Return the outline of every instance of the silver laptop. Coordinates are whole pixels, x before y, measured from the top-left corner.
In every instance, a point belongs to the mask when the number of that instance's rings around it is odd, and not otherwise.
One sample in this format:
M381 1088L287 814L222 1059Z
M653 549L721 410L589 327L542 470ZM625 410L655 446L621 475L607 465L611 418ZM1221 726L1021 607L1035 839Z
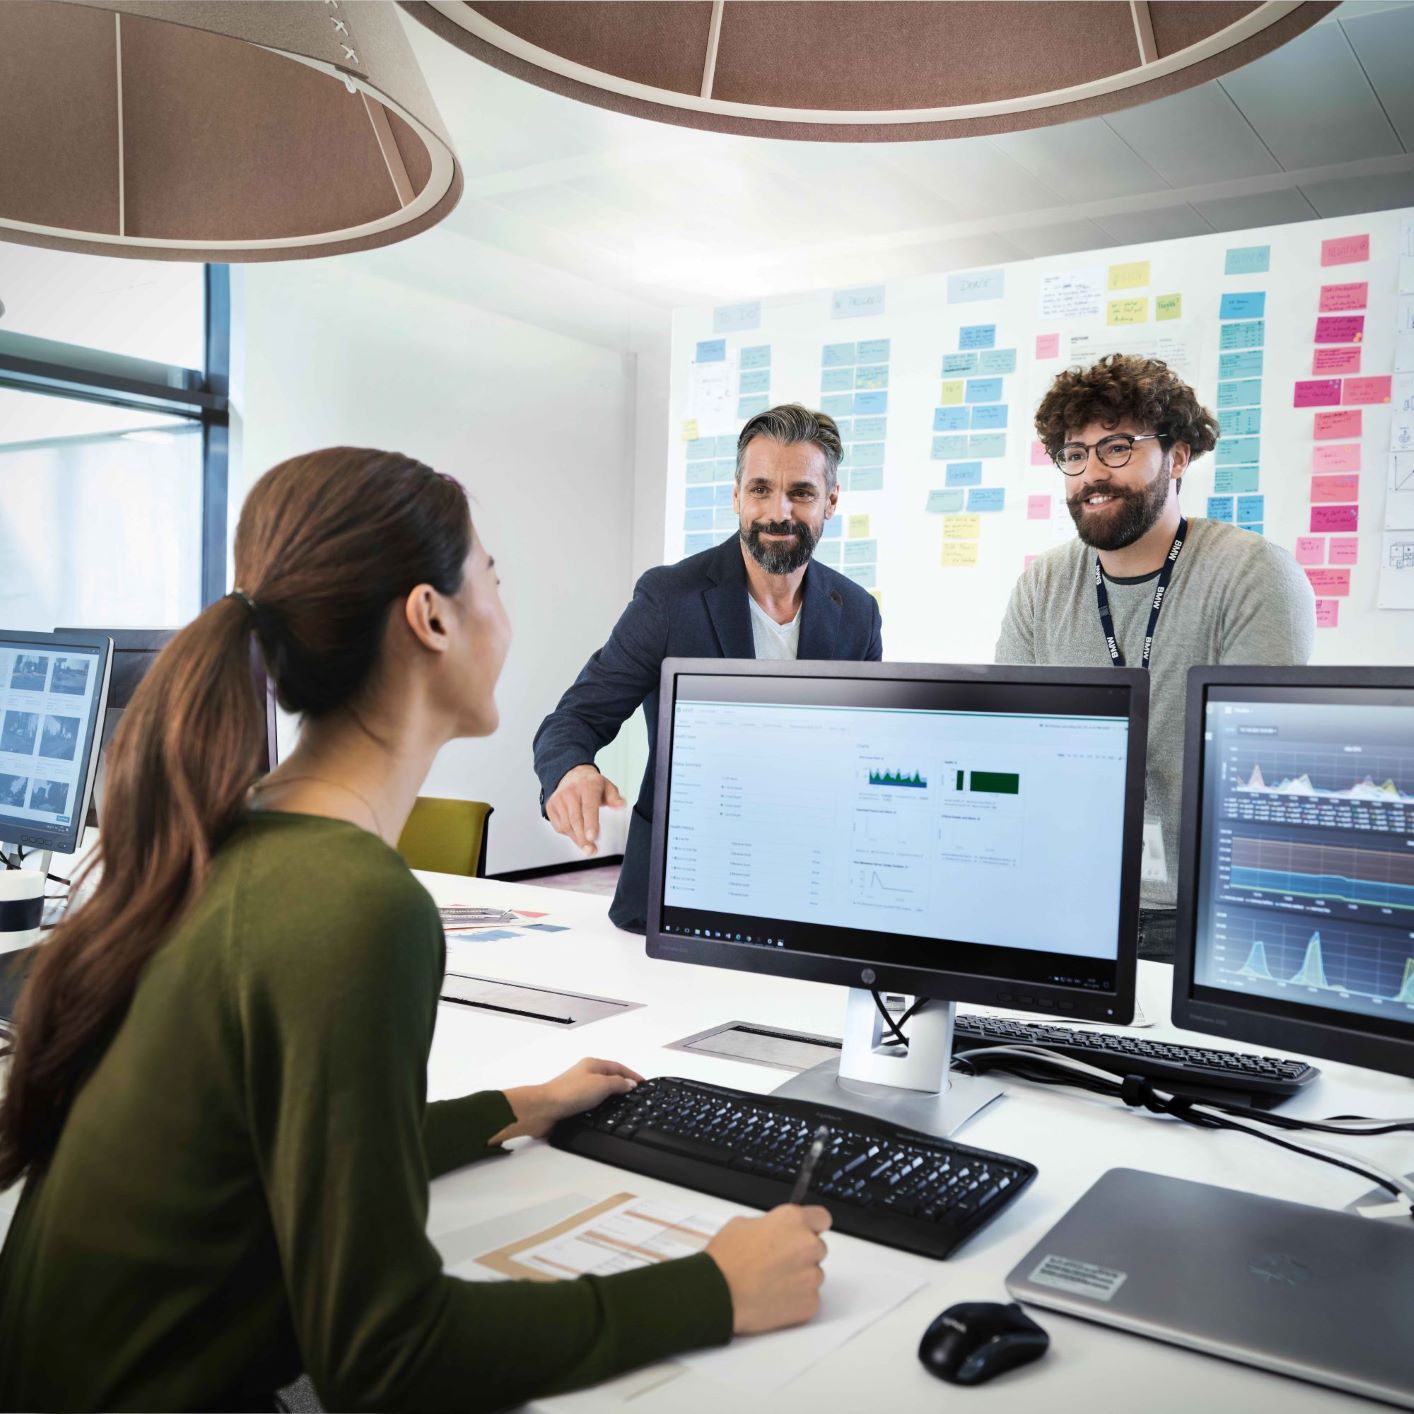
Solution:
M1005 1285L1015 1299L1414 1410L1414 1220L1373 1219L1127 1169L1113 1169L1093 1185L1011 1272Z

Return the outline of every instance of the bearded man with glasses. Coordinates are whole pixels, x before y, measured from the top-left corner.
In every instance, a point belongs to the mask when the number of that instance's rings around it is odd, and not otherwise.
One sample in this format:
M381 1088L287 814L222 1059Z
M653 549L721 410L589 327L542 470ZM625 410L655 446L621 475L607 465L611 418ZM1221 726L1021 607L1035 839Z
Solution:
M1189 387L1161 361L1115 353L1088 369L1061 372L1041 401L1035 417L1036 433L1061 474L1077 540L1036 557L1014 586L996 649L996 662L1011 664L1144 667L1151 672L1143 871L1140 919L1140 957L1172 962L1187 670L1196 664L1303 665L1311 655L1315 630L1314 595L1294 557L1258 534L1219 521L1184 518L1178 496L1190 462L1216 446L1219 426Z

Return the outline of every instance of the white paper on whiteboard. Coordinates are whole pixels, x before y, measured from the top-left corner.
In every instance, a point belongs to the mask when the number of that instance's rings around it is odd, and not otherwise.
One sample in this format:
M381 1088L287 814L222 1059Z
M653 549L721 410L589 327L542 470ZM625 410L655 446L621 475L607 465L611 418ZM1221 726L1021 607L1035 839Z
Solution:
M733 356L725 360L713 362L694 362L691 368L688 399L688 418L697 421L699 437L708 435L715 436L735 431L740 421L736 416L734 392L737 380L737 359Z
M1380 609L1395 609L1414 610L1414 529L1406 531L1387 531L1382 535L1379 586L1377 605Z
M1106 283L1105 269L1098 268L1061 272L1043 275L1040 282L1039 317L1042 324L1102 317Z

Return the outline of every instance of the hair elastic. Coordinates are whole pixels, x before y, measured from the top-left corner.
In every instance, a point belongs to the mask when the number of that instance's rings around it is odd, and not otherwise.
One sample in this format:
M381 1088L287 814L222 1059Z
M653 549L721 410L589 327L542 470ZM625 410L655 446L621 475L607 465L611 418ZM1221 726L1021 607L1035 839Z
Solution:
M255 601L240 589L236 588L231 591L227 597L236 598L242 603L250 615L253 622L256 618L258 610Z

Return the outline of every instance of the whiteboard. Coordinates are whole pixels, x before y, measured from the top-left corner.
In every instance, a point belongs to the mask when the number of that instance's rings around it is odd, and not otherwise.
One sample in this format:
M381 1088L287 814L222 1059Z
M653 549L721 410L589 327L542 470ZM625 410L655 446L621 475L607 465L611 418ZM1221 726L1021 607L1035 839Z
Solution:
M730 506L735 437L747 416L776 403L795 401L836 414L846 441L839 512L816 554L877 594L883 615L885 654L895 660L989 662L1012 585L1030 556L1073 537L1061 475L1041 456L1032 425L1035 406L1057 371L1115 351L1162 356L1190 382L1224 427L1218 450L1196 461L1183 480L1182 505L1190 518L1211 513L1257 530L1302 558L1316 587L1320 620L1314 662L1414 664L1414 433L1414 210L1187 238L915 277L880 284L678 309L673 318L664 552L669 562L716 543L737 527Z

